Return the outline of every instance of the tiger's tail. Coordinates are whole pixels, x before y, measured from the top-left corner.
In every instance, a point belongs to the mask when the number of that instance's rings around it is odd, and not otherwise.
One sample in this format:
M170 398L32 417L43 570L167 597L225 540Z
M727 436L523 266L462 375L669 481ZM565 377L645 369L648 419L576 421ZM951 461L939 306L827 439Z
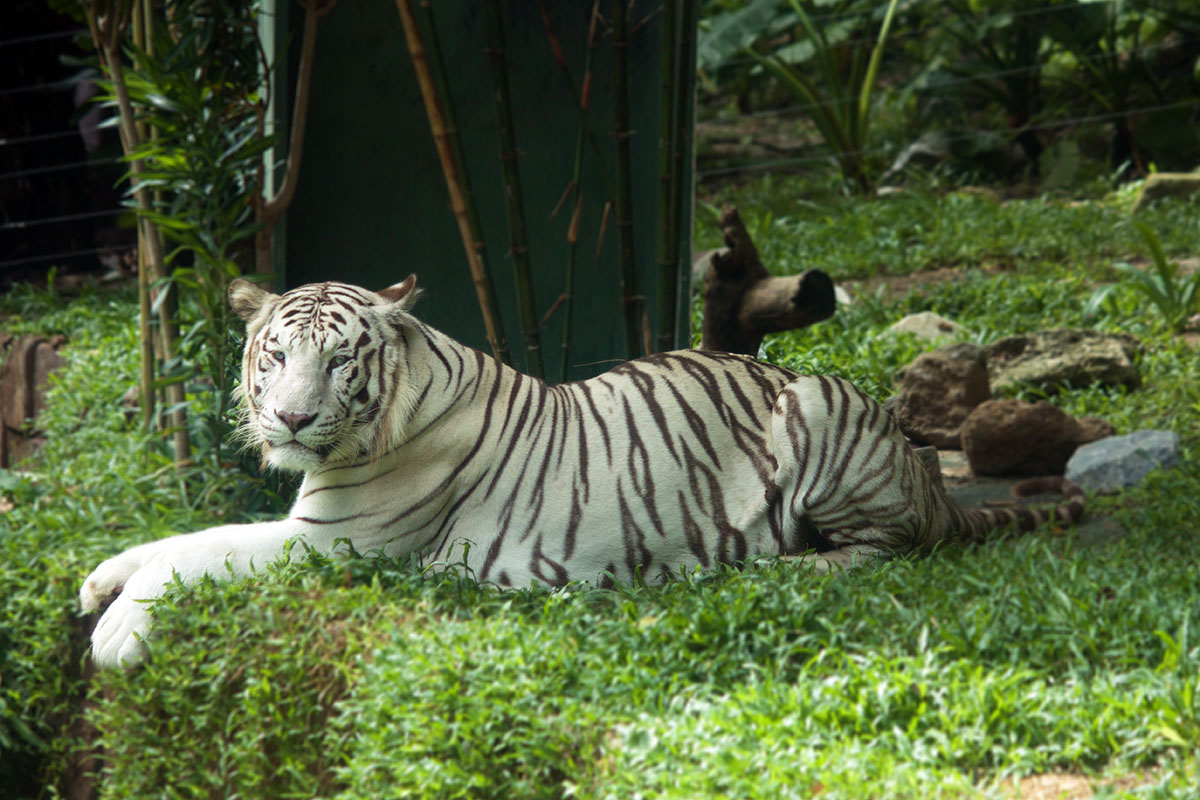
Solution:
M1051 521L1064 525L1074 525L1083 517L1086 501L1085 493L1079 485L1061 476L1046 476L1021 481L1013 487L1012 492L1015 497L1021 498L1047 493L1061 494L1061 500L1055 507L1042 509L1022 506L992 509L960 509L962 520L958 538L967 541L982 541L1008 526L1014 526L1018 531L1028 532L1042 524Z

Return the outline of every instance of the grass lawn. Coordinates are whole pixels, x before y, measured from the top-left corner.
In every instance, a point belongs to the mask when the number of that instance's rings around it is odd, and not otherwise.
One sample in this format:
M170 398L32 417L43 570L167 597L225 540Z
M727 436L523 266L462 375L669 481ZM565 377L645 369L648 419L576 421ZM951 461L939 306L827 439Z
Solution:
M1091 499L1090 513L1113 516L1129 533L1115 543L1085 549L1059 528L979 547L951 548L822 579L778 563L692 574L661 587L495 592L452 575L422 576L406 562L362 558L276 567L251 580L174 589L160 605L148 665L84 678L85 623L77 614L77 586L94 564L132 543L228 521L278 513L276 484L232 473L206 493L177 482L163 452L126 421L118 400L137 376L136 310L131 297L93 294L66 303L53 295L20 291L2 300L8 329L65 332L71 342L43 424L51 439L33 473L0 473L0 577L0 798L52 797L92 779L100 797L765 798L1013 797L1048 780L1094 786L1097 797L1200 797L1200 398L1200 350L1174 336L1138 292L1121 287L1089 318L1083 309L1097 283L1114 280L1113 260L1148 255L1128 220L1128 195L1000 201L975 195L914 193L872 201L811 201L797 184L774 179L727 191L711 200L737 203L769 266L783 272L817 266L844 280L952 266L956 277L907 296L866 295L824 324L767 340L765 355L786 367L848 376L881 400L890 393L890 375L921 351L918 342L879 334L903 314L929 309L956 319L979 341L1051 326L1131 332L1144 340L1144 389L1128 392L1081 386L1050 399L1071 413L1103 416L1119 429L1170 428L1184 437L1184 464L1118 497ZM1200 251L1196 203L1158 205L1144 217L1175 259ZM699 244L717 244L708 213L702 214Z

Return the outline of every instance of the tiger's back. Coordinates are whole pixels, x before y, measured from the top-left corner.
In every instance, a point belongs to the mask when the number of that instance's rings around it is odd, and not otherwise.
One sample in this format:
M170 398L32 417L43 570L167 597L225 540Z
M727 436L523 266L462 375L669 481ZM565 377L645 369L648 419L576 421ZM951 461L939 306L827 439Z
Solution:
M343 520L346 507L363 509L358 538L393 553L417 551L430 563L464 558L477 577L503 586L654 577L688 566L738 562L754 554L792 552L798 547L768 503L776 466L770 450L769 419L778 391L797 376L792 372L734 355L690 351L662 354L629 362L595 379L552 387L504 367L430 329L409 341L433 372L428 383L456 387L446 408L424 408L410 437L372 460L309 472L292 516L312 522Z
M775 470L768 424L776 395L795 375L786 370L733 355L686 351L656 355L627 363L595 379L551 388L523 378L524 396L516 398L516 408L534 407L524 430L498 431L493 443L504 454L490 471L489 482L501 487L504 519L477 568L480 579L520 585L534 579L555 585L570 580L656 578L681 568L739 562L754 554L795 552L799 544L782 525L770 502ZM486 499L479 507L484 536L490 525ZM510 470L524 459L530 466ZM507 515L508 508L527 513Z

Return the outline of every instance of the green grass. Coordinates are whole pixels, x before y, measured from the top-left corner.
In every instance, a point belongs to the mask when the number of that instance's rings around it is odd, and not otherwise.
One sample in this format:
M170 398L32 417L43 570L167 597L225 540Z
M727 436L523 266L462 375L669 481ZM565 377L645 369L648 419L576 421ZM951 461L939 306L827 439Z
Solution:
M225 481L207 495L175 480L163 447L125 420L117 400L137 374L131 298L90 295L68 303L28 292L3 299L10 329L66 331L72 341L43 423L52 437L35 474L0 474L0 493L15 505L0 520L0 797L58 796L89 745L101 748L97 779L100 797L761 798L1003 797L1002 778L1058 771L1113 777L1140 776L1141 788L1102 790L1097 796L1191 798L1200 793L1200 580L1200 470L1194 460L1200 438L1200 352L1170 337L1165 323L1123 289L1093 318L1083 308L1106 259L1137 253L1136 240L1105 202L1018 201L962 217L958 242L943 242L947 202L931 196L911 205L846 204L829 213L826 247L882 252L918 227L930 230L926 248L959 247L961 278L899 300L865 297L824 324L767 339L769 358L794 368L845 375L882 399L895 370L921 351L918 342L881 333L905 312L931 309L955 318L980 342L1039 327L1082 326L1134 332L1145 340L1144 389L1131 392L1081 386L1050 398L1072 413L1103 415L1121 430L1170 427L1184 438L1184 465L1118 497L1092 500L1092 513L1111 515L1130 532L1114 544L1084 548L1068 533L1051 530L986 546L953 548L821 579L780 563L694 574L658 588L492 591L452 574L420 575L406 562L361 558L277 566L251 580L174 588L158 606L151 662L136 670L81 678L85 640L76 610L77 584L99 560L134 542L270 512L278 502L261 483ZM1171 253L1192 247L1184 222L1193 205L1162 205L1151 218ZM999 274L969 269L978 256L1020 241L1029 248ZM789 225L771 225L770 247L805 253L807 244ZM883 213L852 242L832 220ZM990 242L970 238L988 228L1007 232Z
M936 193L917 188L867 201L815 192L812 183L767 176L742 187L717 189L698 206L699 247L716 248L722 244L715 222L718 207L736 204L768 270L782 275L818 267L838 280L904 274L942 267L1022 266L1053 262L1094 275L1111 275L1113 260L1144 253L1146 247L1127 213L1134 196L1127 190L1111 196L1044 197L1007 203L985 193ZM1139 215L1162 240L1169 256L1193 254L1200 248L1200 226L1195 225L1200 201L1156 205Z

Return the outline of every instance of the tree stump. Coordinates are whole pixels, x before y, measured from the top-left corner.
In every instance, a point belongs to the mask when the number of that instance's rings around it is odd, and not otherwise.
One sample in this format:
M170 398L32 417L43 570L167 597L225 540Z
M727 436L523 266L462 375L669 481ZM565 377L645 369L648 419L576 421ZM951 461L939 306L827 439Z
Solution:
M29 426L29 421L36 419L44 406L44 393L49 374L63 364L62 359L57 354L57 350L65 340L63 336L42 337L32 336L15 339L0 333L0 359L4 360L0 372L0 468L13 468L43 442L41 434Z
M832 316L836 307L833 282L825 272L813 269L796 276L772 277L761 263L757 250L736 209L728 206L723 211L719 222L727 249L712 252L704 277L704 299L705 309L700 350L718 350L756 356L765 334L804 327Z

